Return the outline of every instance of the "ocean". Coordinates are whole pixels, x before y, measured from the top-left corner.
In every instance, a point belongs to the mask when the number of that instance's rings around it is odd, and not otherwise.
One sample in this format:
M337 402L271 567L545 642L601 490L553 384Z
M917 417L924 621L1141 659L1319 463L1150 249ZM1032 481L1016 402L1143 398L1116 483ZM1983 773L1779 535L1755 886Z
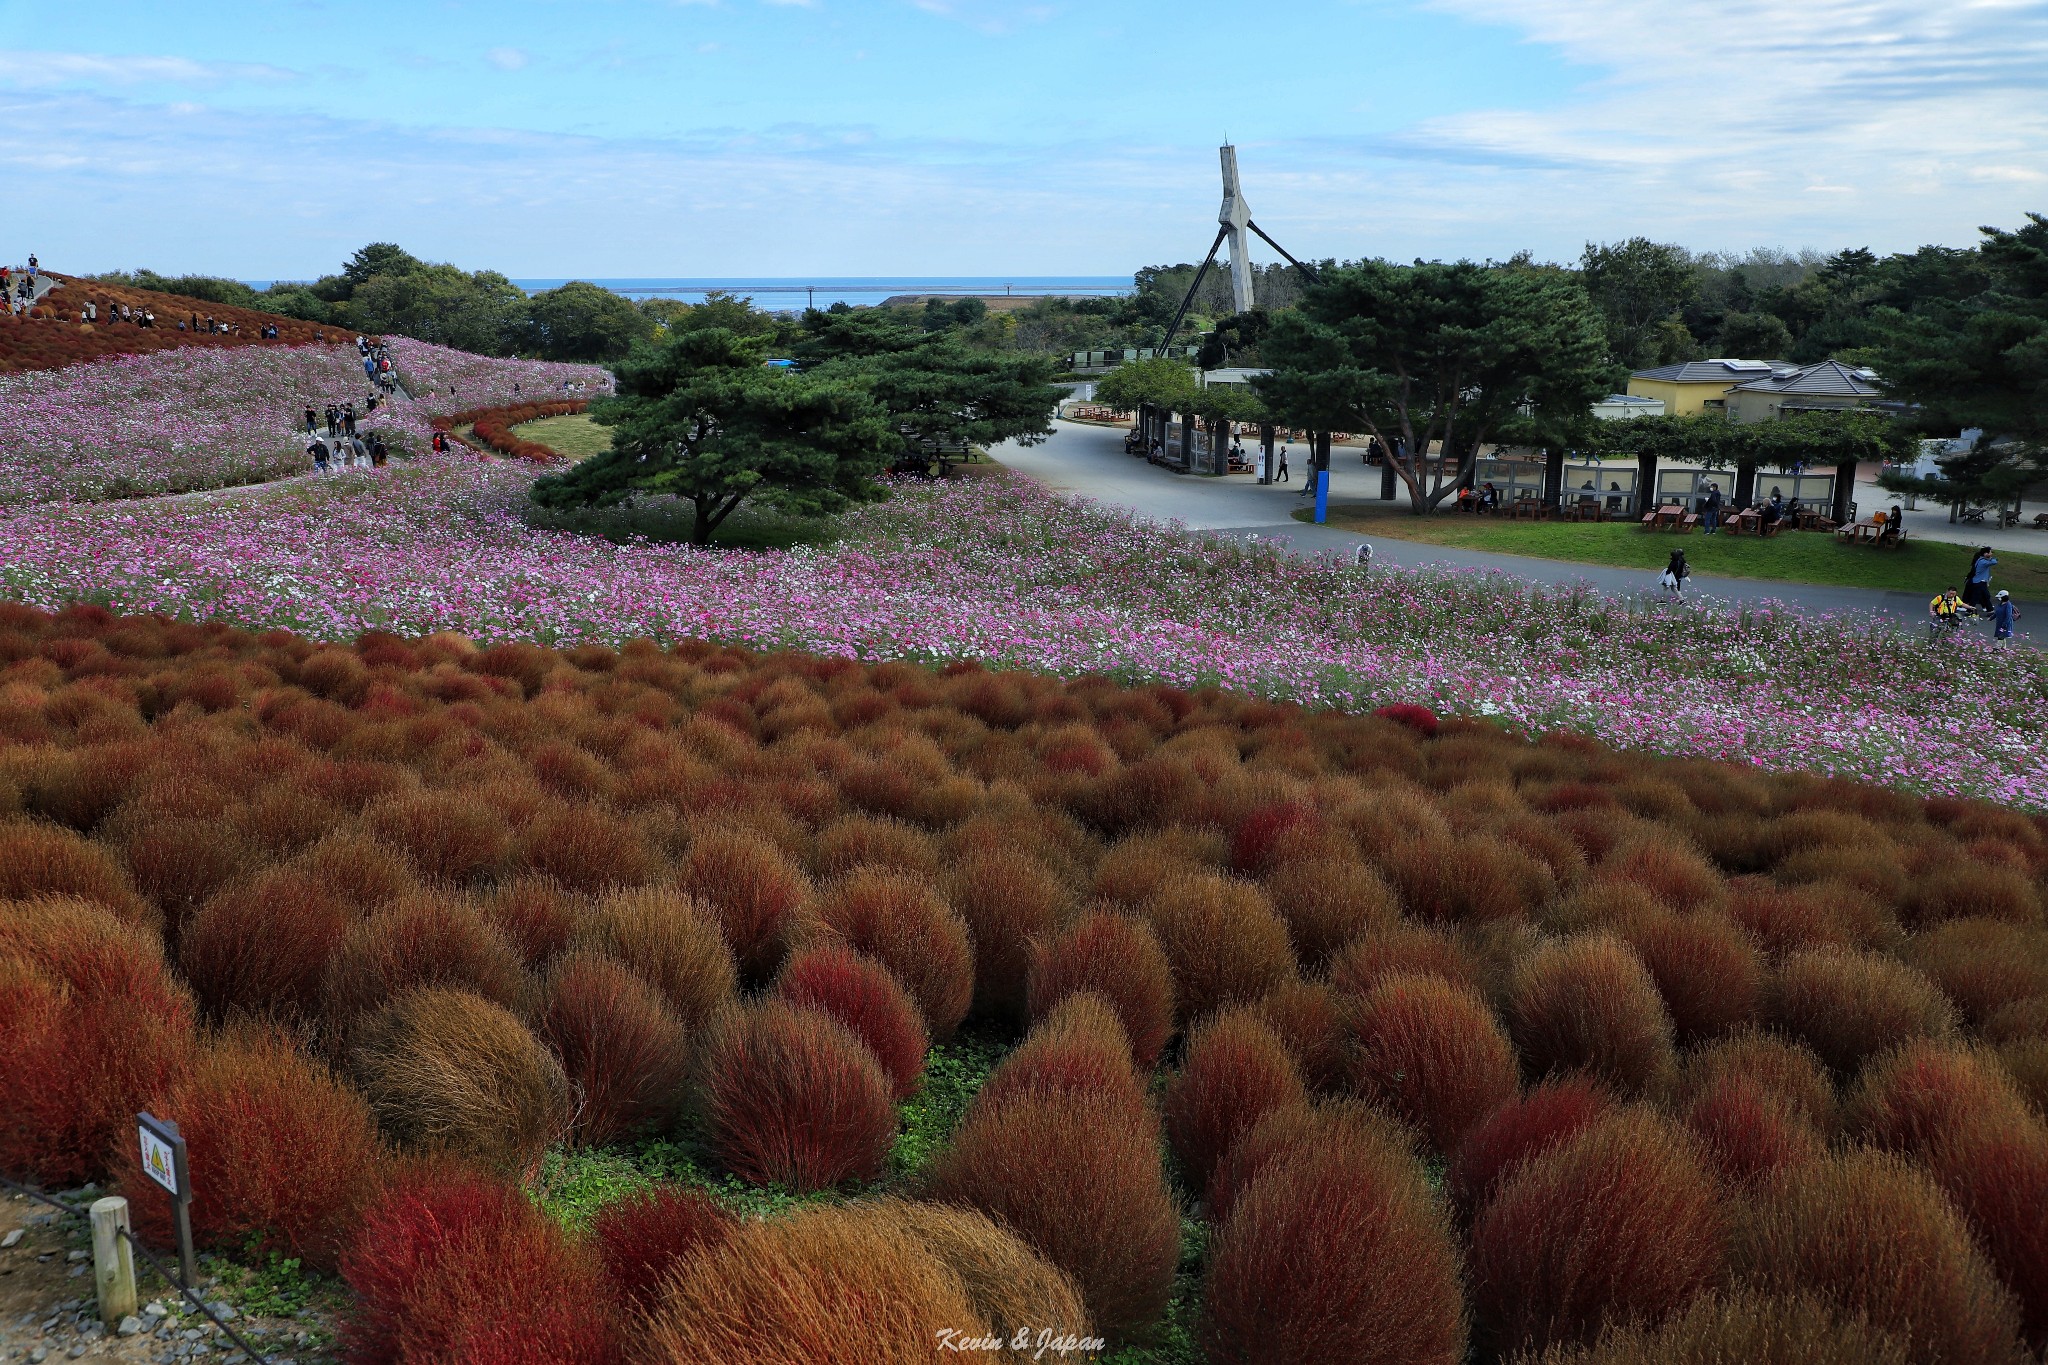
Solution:
M631 298L668 297L696 304L713 292L726 292L750 299L764 311L800 311L807 307L828 307L839 301L852 305L874 305L891 296L903 294L983 296L1010 294L1021 297L1052 295L1119 296L1135 291L1129 276L1015 276L1011 277L917 276L884 277L824 276L723 278L693 277L600 278L587 280ZM512 282L531 294L568 283L569 277L516 279ZM278 281L244 280L248 286L262 291Z
M873 305L893 295L1069 295L1112 296L1132 293L1133 284L1129 276L899 277L808 277L696 278L688 277L596 278L589 281L631 298L668 297L695 304L714 292L726 292L752 299L756 307L771 311L794 311L844 302L850 305ZM568 281L564 278L520 279L513 282L529 292L555 288Z

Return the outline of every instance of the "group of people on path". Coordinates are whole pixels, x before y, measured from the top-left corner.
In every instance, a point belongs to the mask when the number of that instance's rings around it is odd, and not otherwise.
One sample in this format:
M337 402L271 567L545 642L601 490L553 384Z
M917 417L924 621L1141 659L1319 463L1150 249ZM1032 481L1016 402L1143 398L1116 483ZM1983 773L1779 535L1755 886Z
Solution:
M1994 640L2012 639L2019 612L2008 591L2001 589L1994 594L1990 586L1992 571L1998 561L1989 546L1982 546L1974 553L1961 593L1952 587L1937 595L1929 604L1930 624L1936 631L1959 629L1964 617L1973 615L1992 619Z
M358 431L359 420L354 402L328 405L322 414L309 405L303 411L308 444L305 450L313 463L315 472L324 475L336 469L382 467L388 462L389 452L381 437L373 432L365 439ZM373 413L381 400L374 392L368 399L368 412ZM321 429L323 417L325 429L323 436Z
M39 262L34 253L30 253L25 267L0 267L0 297L4 297L8 310L18 316L32 307L37 297L37 281L40 270Z

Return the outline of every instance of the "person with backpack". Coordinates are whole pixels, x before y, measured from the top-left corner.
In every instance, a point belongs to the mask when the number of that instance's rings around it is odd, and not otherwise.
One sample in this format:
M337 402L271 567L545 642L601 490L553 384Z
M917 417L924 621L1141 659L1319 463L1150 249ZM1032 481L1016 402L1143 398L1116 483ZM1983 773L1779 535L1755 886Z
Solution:
M2012 638L2019 614L2007 590L1999 590L1996 595L1995 605L1993 610L1994 640L2008 640Z

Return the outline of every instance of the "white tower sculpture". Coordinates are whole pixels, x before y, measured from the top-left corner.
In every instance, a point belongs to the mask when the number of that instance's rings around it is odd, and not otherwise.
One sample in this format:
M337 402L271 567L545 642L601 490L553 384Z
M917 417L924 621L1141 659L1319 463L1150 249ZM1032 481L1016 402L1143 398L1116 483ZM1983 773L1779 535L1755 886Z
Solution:
M1227 143L1219 148L1224 192L1218 220L1229 239L1232 286L1235 312L1249 313L1254 307L1253 279L1248 249L1251 215L1241 190L1234 146Z

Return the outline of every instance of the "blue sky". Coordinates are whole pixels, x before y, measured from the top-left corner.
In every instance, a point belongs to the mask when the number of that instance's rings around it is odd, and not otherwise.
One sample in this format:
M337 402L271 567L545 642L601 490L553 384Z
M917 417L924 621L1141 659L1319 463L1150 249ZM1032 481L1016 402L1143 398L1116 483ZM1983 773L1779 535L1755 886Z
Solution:
M1704 249L1970 242L1979 223L2011 224L2048 203L2048 0L1292 0L1259 4L954 0L442 0L341 4L315 0L0 0L0 254L82 271L137 265L265 278L321 274L368 239L516 276L1106 274L1200 255L1214 230L1217 142L1234 139L1258 221L1299 256L1575 256L1584 242L1644 234Z

